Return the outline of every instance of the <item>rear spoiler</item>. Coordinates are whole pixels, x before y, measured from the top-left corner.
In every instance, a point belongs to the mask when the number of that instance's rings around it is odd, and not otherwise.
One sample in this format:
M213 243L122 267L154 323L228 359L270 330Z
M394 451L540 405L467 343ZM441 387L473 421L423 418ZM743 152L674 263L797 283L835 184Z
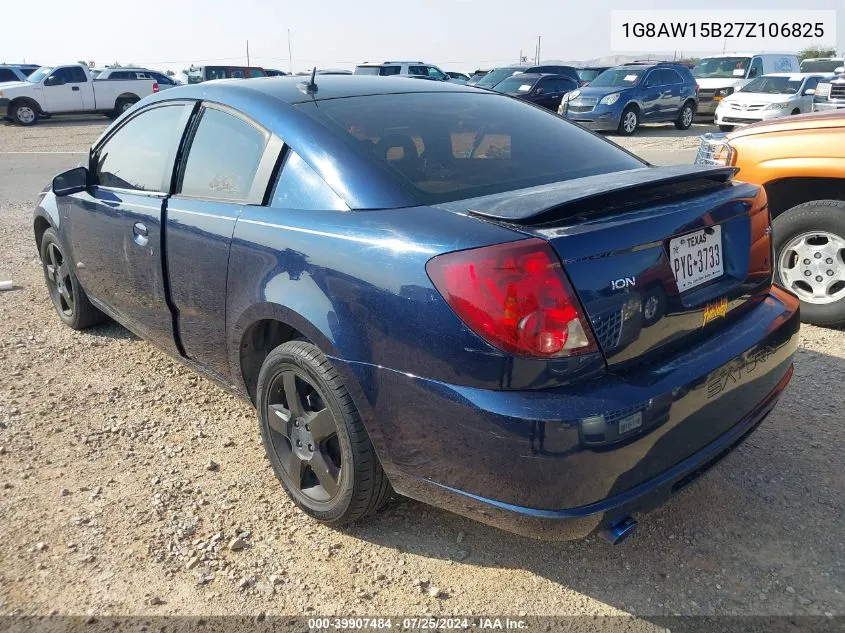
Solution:
M440 206L449 210L505 222L533 224L544 221L553 211L556 218L562 215L569 216L607 206L615 207L626 206L635 202L645 202L641 195L659 188L665 191L654 198L666 197L665 189L683 183L690 186L676 188L675 195L687 192L695 187L712 186L729 182L739 169L732 167L715 167L703 165L681 165L666 167L647 167L586 177L503 193L449 203Z

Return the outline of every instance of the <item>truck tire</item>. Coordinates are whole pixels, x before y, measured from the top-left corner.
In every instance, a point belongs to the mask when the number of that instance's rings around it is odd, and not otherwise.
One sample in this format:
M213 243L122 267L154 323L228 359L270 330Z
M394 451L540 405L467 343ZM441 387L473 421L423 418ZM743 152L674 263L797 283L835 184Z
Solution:
M9 114L14 121L19 125L24 126L31 126L38 122L39 115L39 107L35 102L29 99L20 99L13 102L9 108Z
M677 130L686 130L690 128L694 119L695 113L695 105L693 101L688 101L683 106L679 112L678 116L674 123Z
M114 110L109 114L109 118L116 119L127 110L133 106L138 100L136 99L124 98L120 98L116 100Z
M274 349L266 358L260 371L257 387L257 404L260 429L266 452L275 473L288 495L299 508L318 521L334 525L343 525L375 513L387 500L391 492L390 484L379 462L359 414L339 375L319 349L310 342L297 340L285 343Z
M781 285L796 294L801 301L801 320L806 323L829 327L845 325L845 245L845 200L817 200L798 205L779 215L773 222L773 238L775 257L775 280Z
M47 288L54 307L61 321L75 330L82 330L105 321L107 317L102 312L92 305L78 281L72 267L65 256L65 250L53 228L49 228L44 231L39 249Z

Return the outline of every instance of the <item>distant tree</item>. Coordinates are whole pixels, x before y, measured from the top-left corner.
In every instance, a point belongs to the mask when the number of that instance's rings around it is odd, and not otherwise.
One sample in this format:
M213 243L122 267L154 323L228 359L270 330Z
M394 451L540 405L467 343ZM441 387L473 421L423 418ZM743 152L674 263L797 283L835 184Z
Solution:
M175 76L175 75L174 71L170 70L167 70L165 74L167 75L165 76L171 77Z
M122 67L120 63L116 61L109 67L112 68L120 68Z
M815 45L801 50L798 54L800 60L804 60L810 58L830 57L834 57L836 53L834 48L832 48Z
M86 61L79 60L75 63L82 65L88 65Z

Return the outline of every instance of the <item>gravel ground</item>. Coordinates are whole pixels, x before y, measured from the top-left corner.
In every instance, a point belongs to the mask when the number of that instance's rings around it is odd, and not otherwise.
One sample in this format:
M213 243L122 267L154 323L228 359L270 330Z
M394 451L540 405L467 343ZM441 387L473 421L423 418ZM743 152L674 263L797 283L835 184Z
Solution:
M319 525L301 515L283 493L264 457L254 410L115 324L79 334L61 325L49 302L31 236L31 200L57 168L44 155L14 156L15 151L80 151L102 131L105 119L46 122L27 131L0 124L0 279L13 279L17 288L0 296L0 614L414 614L634 614L642 617L678 614L845 614L845 474L842 469L845 332L804 327L793 382L768 420L730 456L663 507L641 519L638 537L615 549L596 539L569 543L547 543L521 538L406 499L395 499L379 516L340 531ZM641 143L685 144L692 138L657 129L641 136Z

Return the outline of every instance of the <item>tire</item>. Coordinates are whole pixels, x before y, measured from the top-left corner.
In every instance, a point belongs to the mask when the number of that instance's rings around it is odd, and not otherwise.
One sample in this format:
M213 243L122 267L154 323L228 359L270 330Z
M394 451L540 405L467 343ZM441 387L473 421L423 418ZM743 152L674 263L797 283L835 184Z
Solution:
M290 341L279 346L266 357L259 374L257 389L257 405L261 435L267 455L275 473L288 495L301 510L318 521L333 525L342 525L356 521L374 513L388 500L391 488L352 399L334 368L316 346L306 341Z
M674 123L677 130L686 130L690 128L695 116L695 108L693 102L687 102L682 107L677 118Z
M625 108L622 114L617 130L619 134L626 136L630 136L634 134L639 124L639 116L638 109L634 106L630 105Z
M723 132L730 132L734 130L734 126L730 125L719 125L719 130Z
M39 114L39 108L36 103L28 99L22 99L13 103L9 109L9 113L14 122L22 126L30 126L34 125L38 122Z
M137 103L137 100L124 98L116 100L114 109L109 118L117 118L136 103Z
M773 220L773 240L775 256L775 281L796 294L801 301L801 318L803 322L828 327L845 325L845 229L845 200L818 200L796 205Z
M796 108L791 113L791 115L796 115L801 114L801 113L800 109Z
M102 312L92 305L79 283L56 233L53 228L47 228L43 235L39 249L47 289L55 310L62 322L76 330L83 330L103 322L107 318Z

